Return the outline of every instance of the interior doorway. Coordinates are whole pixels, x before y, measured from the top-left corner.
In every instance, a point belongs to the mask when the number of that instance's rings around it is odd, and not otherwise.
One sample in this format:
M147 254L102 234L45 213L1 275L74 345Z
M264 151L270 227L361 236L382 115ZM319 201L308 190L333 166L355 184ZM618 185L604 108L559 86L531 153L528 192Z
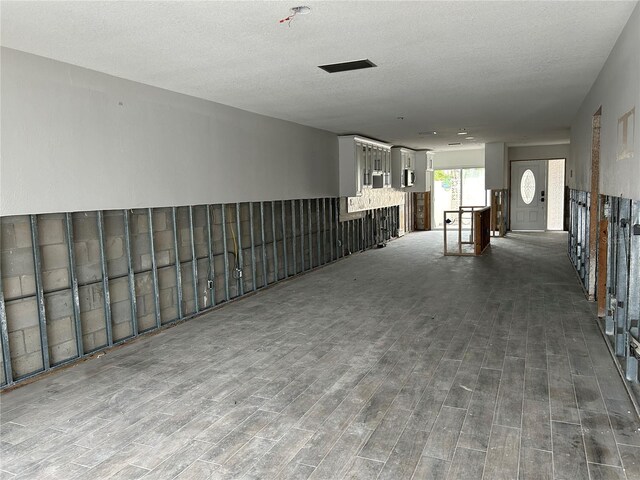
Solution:
M532 160L511 162L511 230L518 231L563 231L565 170L565 159L551 159L549 160Z

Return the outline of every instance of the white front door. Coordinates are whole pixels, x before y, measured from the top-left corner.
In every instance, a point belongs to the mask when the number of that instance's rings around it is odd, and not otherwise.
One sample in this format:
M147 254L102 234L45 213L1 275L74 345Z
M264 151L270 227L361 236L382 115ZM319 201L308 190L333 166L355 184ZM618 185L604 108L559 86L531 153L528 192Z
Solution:
M546 182L547 160L537 160L535 161L517 161L511 163L511 230L539 230L544 231L546 227Z

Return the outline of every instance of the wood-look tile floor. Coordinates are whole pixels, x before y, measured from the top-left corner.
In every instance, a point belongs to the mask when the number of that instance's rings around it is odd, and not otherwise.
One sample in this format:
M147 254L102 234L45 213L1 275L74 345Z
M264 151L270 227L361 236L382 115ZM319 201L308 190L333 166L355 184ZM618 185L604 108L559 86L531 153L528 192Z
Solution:
M564 234L515 234L494 241L490 252L481 258L442 257L440 232L410 234L386 247L357 255L165 331L1 396L1 478L73 479L173 479L238 478L249 479L503 479L640 479L640 426L597 327L592 305L586 302L567 259Z

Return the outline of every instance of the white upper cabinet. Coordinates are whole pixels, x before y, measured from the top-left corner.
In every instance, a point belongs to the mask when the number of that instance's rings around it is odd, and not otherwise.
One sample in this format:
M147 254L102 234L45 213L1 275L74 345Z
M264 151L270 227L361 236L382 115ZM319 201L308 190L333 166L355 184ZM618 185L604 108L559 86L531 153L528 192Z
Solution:
M414 179L416 162L416 151L402 147L393 147L391 150L392 172L392 184L394 188L403 188L407 187L407 182L413 183Z
M431 182L432 172L429 168L432 163L432 152L422 151L416 151L415 172L415 181L413 186L407 189L408 190L414 192L423 192L431 190Z
M372 188L383 188L391 186L391 145L358 136L339 136L339 184L341 196L354 197L362 194L363 189Z

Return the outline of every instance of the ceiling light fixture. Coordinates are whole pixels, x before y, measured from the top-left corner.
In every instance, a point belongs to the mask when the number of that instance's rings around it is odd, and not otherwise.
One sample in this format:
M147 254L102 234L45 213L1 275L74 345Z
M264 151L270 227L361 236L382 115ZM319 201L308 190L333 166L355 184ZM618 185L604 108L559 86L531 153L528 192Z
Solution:
M472 136L469 136L464 138L467 140L473 140L476 138Z
M450 143L447 145L452 146L457 146L462 144L460 142L456 142L454 143Z
M437 135L437 132L435 131L426 131L422 132L418 132L418 135Z
M468 135L468 132L466 131L460 131L456 134L459 135Z
M310 7L306 6L298 6L290 9L290 15L280 20L279 23L283 23L287 22L287 23L290 28L291 23L296 15L305 15L310 13L311 11Z

